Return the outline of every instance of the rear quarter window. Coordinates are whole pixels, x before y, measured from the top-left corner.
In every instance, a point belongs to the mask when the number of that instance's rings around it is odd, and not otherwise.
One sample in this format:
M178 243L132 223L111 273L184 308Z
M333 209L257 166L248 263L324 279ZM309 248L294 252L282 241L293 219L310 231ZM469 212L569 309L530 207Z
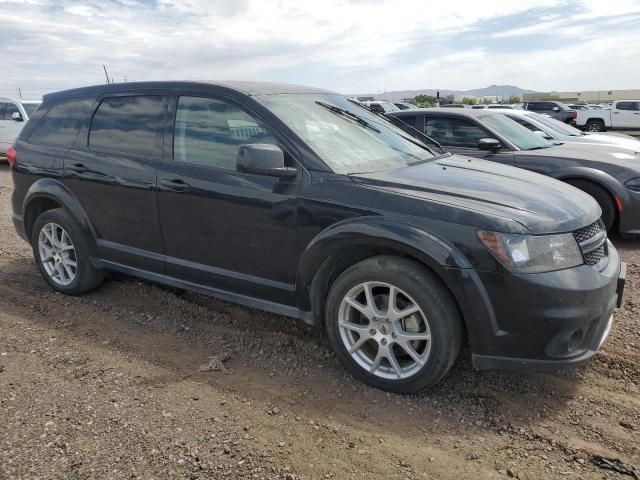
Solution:
M126 153L158 157L162 155L163 147L163 138L166 110L166 101L163 96L155 95L138 95L134 96L112 97L104 98L93 117L89 137L89 147L110 150Z
M71 145L75 140L81 127L82 127L89 114L93 100L78 100L61 103L50 108L38 122L33 129L29 137L28 141L32 143L40 143L58 145Z

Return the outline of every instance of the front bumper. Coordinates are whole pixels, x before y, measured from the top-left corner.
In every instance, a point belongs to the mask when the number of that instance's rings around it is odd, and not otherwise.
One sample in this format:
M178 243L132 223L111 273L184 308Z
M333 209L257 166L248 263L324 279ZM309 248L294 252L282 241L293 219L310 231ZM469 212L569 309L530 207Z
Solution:
M490 304L493 320L489 329L469 328L473 365L479 369L554 369L573 366L586 362L596 354L610 330L614 311L621 303L625 281L626 265L621 263L616 249L609 243L609 262L601 272L587 265L555 272L521 275L490 272L477 272L486 292L485 298Z

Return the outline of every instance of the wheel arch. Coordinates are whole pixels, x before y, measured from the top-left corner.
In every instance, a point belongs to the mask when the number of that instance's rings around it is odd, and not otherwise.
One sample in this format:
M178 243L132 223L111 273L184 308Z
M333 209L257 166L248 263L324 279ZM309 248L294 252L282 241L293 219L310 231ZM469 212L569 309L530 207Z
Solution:
M298 266L296 286L297 290L298 306L301 310L311 311L314 323L321 323L324 315L325 300L334 279L351 266L367 258L379 255L396 255L414 260L435 275L443 284L451 294L458 307L463 318L465 313L452 277L447 268L464 269L472 267L464 256L450 245L432 234L411 225L377 217L359 217L359 218L338 223L324 230L311 241L303 254Z
M616 208L618 218L624 210L624 206L629 198L629 194L626 188L616 179L605 172L588 168L579 167L554 173L553 177L566 183L570 183L573 180L578 180L590 182L604 189L611 197Z
M77 221L86 237L91 253L95 253L95 232L91 223L86 213L75 196L66 186L56 179L44 178L33 183L28 190L25 196L22 210L25 233L28 239L31 239L33 225L38 217L45 211L56 208L63 208Z

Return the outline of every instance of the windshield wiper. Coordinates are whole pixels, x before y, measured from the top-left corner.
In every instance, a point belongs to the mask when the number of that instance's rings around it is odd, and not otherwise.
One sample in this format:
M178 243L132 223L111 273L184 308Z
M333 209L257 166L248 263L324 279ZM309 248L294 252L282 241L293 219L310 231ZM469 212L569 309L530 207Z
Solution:
M444 154L448 153L438 142L424 133L412 126L392 116L388 116L381 112L376 111L352 99L348 98L348 101L361 107L391 123L410 135L415 138L419 138L421 142L421 146L425 146L433 155L437 156L437 155L430 146L424 143L424 140L434 145Z
M378 133L382 133L378 129L368 122L362 118L353 113L341 108L322 101L317 100L315 103L332 112L338 115L356 122L361 125L374 131Z

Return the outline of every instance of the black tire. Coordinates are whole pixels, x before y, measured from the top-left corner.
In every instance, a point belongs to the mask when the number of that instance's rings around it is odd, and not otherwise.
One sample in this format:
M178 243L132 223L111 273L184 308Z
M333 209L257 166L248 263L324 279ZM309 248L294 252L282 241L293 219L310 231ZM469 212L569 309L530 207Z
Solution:
M616 222L617 216L616 208L612 197L606 189L595 183L583 180L573 180L568 182L568 183L593 197L600 207L602 211L602 215L601 217L607 231L610 232L613 228Z
M602 132L606 131L606 128L603 120L599 119L592 119L588 120L585 126L585 130L591 132Z
M463 334L462 320L456 304L450 293L434 274L415 261L393 256L377 256L362 261L354 265L341 274L332 285L326 303L325 325L331 343L337 355L352 374L369 385L387 391L404 394L417 392L437 384L445 375L454 363L459 353ZM356 362L349 352L341 337L339 323L339 310L343 299L352 288L364 282L383 282L393 285L410 295L422 310L428 322L431 336L431 346L425 363L420 369L407 378L397 379L384 379L371 373Z
M31 241L34 258L40 272L50 286L55 290L68 295L77 295L94 289L104 281L104 273L91 265L86 239L78 223L71 217L67 211L61 208L46 211L37 218L32 230ZM53 223L61 226L70 238L74 248L75 260L77 264L74 279L68 285L62 285L54 280L45 269L41 258L38 244L40 232L44 226Z

